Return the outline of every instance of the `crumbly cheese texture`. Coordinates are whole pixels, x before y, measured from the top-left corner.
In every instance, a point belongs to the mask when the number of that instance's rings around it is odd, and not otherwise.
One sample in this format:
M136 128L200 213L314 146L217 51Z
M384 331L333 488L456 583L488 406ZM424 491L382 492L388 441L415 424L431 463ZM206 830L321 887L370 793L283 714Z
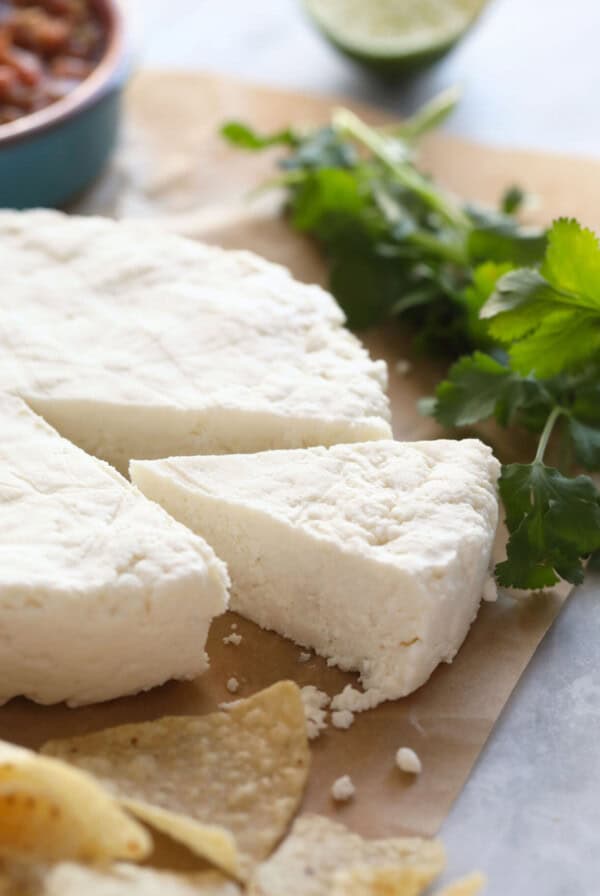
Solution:
M131 463L131 477L145 494L163 505L174 517L205 536L228 565L233 584L232 608L254 621L316 651L345 670L359 670L371 704L406 695L425 682L439 662L453 660L477 612L488 570L498 516L496 487L499 465L488 447L476 440L404 443L383 441L241 456L181 458ZM334 701L335 710L356 708Z
M312 685L307 685L301 688L301 696L304 707L307 731L307 735L310 740L316 739L323 730L327 728L327 708L330 702L330 698L328 694Z
M177 455L231 453L387 438L390 434L385 363L372 361L357 339L344 328L344 315L330 295L318 287L297 283L286 270L251 253L224 251L135 223L68 216L52 211L16 212L0 212L0 381L3 390L18 394L65 437L126 473L129 459Z
M343 775L334 781L331 787L331 795L334 800L340 802L344 802L353 798L356 792L355 787L351 778L349 775Z
M204 646L211 618L227 609L227 570L208 545L151 502L108 465L89 456L65 440L17 398L0 394L0 641L0 703L20 694L45 704L66 701L72 706L104 700L150 688L172 678L194 678L207 667Z
M408 747L402 747L397 750L395 759L397 767L404 772L416 775L420 774L422 770L422 764L419 756L414 750Z

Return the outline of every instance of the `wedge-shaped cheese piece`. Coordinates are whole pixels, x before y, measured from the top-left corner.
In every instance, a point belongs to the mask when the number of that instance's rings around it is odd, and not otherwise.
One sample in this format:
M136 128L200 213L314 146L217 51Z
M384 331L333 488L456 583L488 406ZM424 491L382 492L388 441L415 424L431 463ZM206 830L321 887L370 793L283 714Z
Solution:
M283 269L246 252L229 252L139 225L39 211L26 213L0 212L0 381L2 388L20 395L65 437L126 473L129 458L154 458L172 455L229 453L375 439L390 436L385 363L372 361L357 339L343 327L344 317L332 297L318 287L299 284Z
M207 663L203 648L211 619L226 609L228 580L225 568L209 546L150 502L108 465L91 457L60 437L16 397L0 396L0 702L21 694L44 704L66 700L72 705L104 700L148 688L172 678L192 678L203 671Z
M131 463L131 477L141 490L189 527L202 534L228 564L233 585L232 608L258 623L317 651L342 668L359 670L364 685L371 690L370 704L405 695L425 682L440 661L452 661L476 615L488 571L498 512L496 483L499 467L489 448L476 440L405 443L385 441L242 456L181 458Z

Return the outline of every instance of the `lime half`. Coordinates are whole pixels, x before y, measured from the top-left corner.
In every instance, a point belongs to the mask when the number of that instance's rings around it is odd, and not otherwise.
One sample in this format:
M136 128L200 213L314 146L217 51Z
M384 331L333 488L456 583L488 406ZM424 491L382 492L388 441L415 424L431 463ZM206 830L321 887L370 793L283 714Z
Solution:
M377 70L401 73L421 66L441 56L455 44L473 23L485 5L486 0L304 0L304 4L310 16L321 31L332 43L349 56Z

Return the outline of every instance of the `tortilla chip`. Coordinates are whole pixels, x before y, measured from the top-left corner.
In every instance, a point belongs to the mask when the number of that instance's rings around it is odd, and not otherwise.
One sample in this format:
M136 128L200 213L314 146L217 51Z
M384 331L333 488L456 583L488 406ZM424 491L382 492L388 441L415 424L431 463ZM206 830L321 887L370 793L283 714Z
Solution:
M0 896L38 896L43 893L42 885L45 868L34 864L15 862L0 862Z
M122 726L82 737L47 743L42 752L63 758L94 773L132 812L230 873L239 876L245 867L268 856L285 831L299 804L307 778L310 756L306 734L304 711L299 688L293 682L280 682L248 699L237 701L226 710L201 717L170 717L152 722ZM208 834L216 838L220 827L232 833L241 855L243 869L221 859L207 845L207 825L213 825Z
M192 852L220 868L228 874L241 879L245 877L246 862L239 852L234 839L230 832L220 826L204 824L178 814L138 800L121 799L122 805L153 829L183 845Z
M486 883L486 879L484 875L478 872L475 872L452 883L436 893L434 896L475 896L482 890Z
M217 872L210 871L191 874L177 874L125 864L118 864L108 868L91 867L72 863L61 863L52 867L34 866L23 867L13 863L0 872L0 896L130 896L210 896L242 896L239 886Z
M117 865L110 869L95 869L73 864L61 864L51 870L46 878L43 896L112 896L187 896L240 896L241 891L238 885L217 872L208 871L195 874L179 874L122 864Z
M375 867L361 866L338 872L334 875L331 896L420 896L439 872L429 867Z
M90 776L64 763L0 741L0 856L27 861L56 861L70 859L86 861L103 861L121 858L140 860L149 854L152 848L151 837L141 826L127 815L113 798Z
M371 868L389 874L407 868L414 868L431 882L445 866L444 848L438 841L415 838L402 838L367 841L338 823L317 815L304 815L296 821L289 836L270 859L256 868L249 886L249 896L324 896L341 895L340 885L335 889L342 873L357 868L364 876L365 870ZM356 893L370 892L358 889Z

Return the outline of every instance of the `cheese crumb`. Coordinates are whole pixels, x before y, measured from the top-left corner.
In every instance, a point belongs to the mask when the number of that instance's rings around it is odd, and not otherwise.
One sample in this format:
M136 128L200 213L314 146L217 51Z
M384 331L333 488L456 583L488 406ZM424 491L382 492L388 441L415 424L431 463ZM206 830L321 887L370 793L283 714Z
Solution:
M342 692L334 697L331 703L332 709L337 710L347 710L353 713L357 713L371 709L377 706L386 699L379 689L372 689L362 692L354 688L350 685L347 685Z
M494 577L490 575L486 580L484 584L483 591L483 600L487 602L493 602L497 601L498 595L497 586Z
M407 376L411 372L412 368L412 363L407 359L401 359L396 362L395 369L396 373L401 376Z
M236 677L231 677L227 682L227 688L230 693L236 693L239 689L239 682Z
M396 764L398 768L404 772L417 775L421 773L422 769L422 763L417 753L410 748L406 747L401 747L396 754Z
M354 713L346 709L333 711L331 714L331 722L334 727L340 729L348 729L354 721Z
M304 663L308 662L311 658L311 654L307 652L301 652L298 658L298 662L303 663Z
M223 643L226 645L230 645L239 646L242 640L242 636L238 633L232 632L231 634L223 638Z
M318 737L321 731L327 727L326 719L327 715L326 708L330 702L329 696L325 692L318 690L314 685L308 685L301 688L301 696L303 701L306 720L308 738L312 740Z
M331 795L334 800L342 802L347 801L354 797L355 793L355 787L349 775L344 775L335 780L331 788Z

